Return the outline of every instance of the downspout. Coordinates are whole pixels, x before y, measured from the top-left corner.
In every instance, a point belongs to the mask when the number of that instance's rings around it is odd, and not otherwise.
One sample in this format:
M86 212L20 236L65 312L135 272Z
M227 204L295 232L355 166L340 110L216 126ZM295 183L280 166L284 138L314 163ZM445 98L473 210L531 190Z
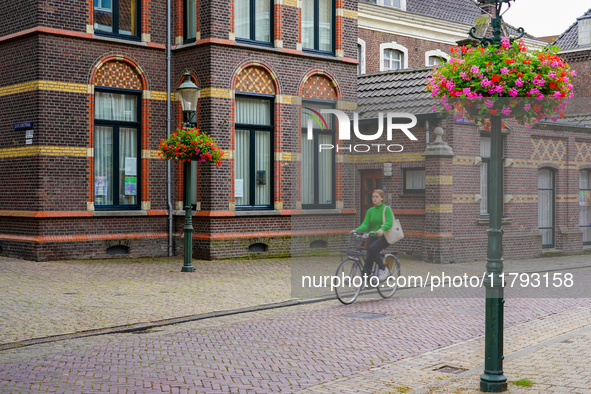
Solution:
M167 72L166 76L167 80L166 84L167 88L167 119L166 123L167 127L167 139L171 134L171 0L167 0L167 48L166 50ZM168 215L168 228L169 232L168 239L168 257L172 257L173 253L173 211L171 191L172 187L171 170L171 161L167 159L167 193Z

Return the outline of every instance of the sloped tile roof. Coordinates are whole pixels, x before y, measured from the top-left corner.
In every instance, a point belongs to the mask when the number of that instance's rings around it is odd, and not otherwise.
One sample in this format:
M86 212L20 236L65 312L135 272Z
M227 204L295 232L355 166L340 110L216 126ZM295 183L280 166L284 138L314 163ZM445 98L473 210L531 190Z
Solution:
M358 80L358 91L357 98L359 119L376 119L379 112L409 112L415 115L434 113L432 106L435 102L426 89L426 79L430 74L432 67L422 67L422 68L399 70L359 75Z
M476 3L472 0L407 0L406 5L406 11L413 13L464 24L473 25L474 21L481 13L480 9ZM376 0L357 0L362 3L376 4Z
M561 50L565 50L574 49L578 47L578 21L575 21L572 25L555 40L553 45L559 46ZM591 16L591 9L588 10L580 17Z

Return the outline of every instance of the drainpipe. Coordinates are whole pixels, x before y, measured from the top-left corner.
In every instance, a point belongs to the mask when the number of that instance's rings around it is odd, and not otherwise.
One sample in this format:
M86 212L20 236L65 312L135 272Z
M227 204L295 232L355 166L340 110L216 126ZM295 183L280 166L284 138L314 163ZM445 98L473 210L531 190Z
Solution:
M166 51L167 71L167 84L166 82L167 90L167 137L171 136L171 0L167 0L167 47ZM173 252L173 211L171 191L172 187L171 170L171 161L167 159L167 194L169 235L168 238L168 256L172 258Z

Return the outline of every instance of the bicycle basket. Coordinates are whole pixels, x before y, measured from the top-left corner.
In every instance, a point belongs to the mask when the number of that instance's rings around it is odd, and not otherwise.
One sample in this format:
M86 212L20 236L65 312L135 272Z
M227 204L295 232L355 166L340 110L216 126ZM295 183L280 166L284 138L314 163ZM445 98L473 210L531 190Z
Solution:
M366 249L367 247L369 238L367 237L361 237L353 233L349 236L347 247L348 250L355 251L361 249Z

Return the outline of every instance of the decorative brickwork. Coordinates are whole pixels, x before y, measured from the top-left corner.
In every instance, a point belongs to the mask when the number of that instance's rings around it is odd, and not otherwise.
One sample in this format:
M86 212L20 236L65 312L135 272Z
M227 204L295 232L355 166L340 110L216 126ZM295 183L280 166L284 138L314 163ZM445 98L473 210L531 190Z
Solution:
M563 162L565 158L566 152L566 148L563 140L558 140L539 138L532 137L531 141L533 146L534 150L531 156L531 160L539 161L558 162Z
M271 75L261 67L252 66L244 69L235 77L235 91L263 94L275 94L275 87Z
M582 163L591 163L591 141L576 141L575 144L577 152L575 158L575 162Z
M317 99L332 100L336 100L337 94L335 89L332 83L328 78L323 75L316 74L307 79L303 87L303 97Z
M96 80L95 85L100 86L125 89L142 90L142 83L136 72L126 63L118 61L113 61L105 64L100 68L96 76Z

